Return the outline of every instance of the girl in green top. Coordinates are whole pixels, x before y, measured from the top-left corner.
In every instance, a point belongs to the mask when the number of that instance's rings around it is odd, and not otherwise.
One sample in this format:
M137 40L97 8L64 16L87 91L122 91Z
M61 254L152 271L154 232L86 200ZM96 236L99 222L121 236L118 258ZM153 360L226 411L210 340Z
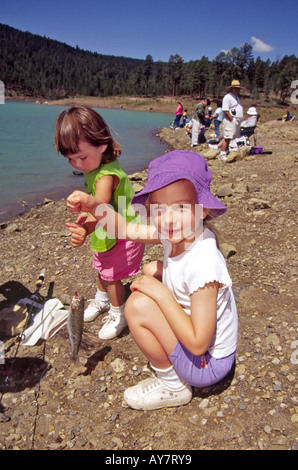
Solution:
M100 200L112 205L114 209L130 222L135 216L130 206L134 192L127 175L116 159L121 155L121 147L113 138L107 124L99 114L87 106L76 106L62 112L57 119L55 137L56 150L66 157L74 168L85 173L86 191ZM96 227L97 221L92 215L82 212L74 223L68 223L67 227L72 234L71 239L72 246L77 247L81 246L89 233L91 241L91 250L93 254L93 266L98 272L98 287L95 297L90 303L84 314L84 321L92 321L101 313L108 310L108 315L104 320L104 325L98 333L99 339L111 339L120 334L127 325L124 315L125 289L122 280L138 273L144 252L144 245L117 239L100 226Z

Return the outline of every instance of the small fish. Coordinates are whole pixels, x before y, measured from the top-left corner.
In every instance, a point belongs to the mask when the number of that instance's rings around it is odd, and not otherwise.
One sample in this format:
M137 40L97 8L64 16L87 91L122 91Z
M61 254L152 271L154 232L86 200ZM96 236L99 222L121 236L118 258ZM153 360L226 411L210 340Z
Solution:
M72 298L69 309L68 318L68 329L69 337L71 348L71 358L75 361L77 359L82 337L84 318L84 297L80 295L76 292Z

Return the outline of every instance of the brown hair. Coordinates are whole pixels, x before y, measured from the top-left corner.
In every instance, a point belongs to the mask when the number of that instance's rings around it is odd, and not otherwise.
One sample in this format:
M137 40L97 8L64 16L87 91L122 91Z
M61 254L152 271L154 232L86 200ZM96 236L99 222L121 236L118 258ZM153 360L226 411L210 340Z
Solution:
M58 117L56 122L55 139L54 143L57 151L63 155L76 154L79 150L79 146L80 140L84 139L93 146L107 145L107 148L103 154L103 158L102 163L106 163L111 162L121 155L122 149L119 143L115 141L108 126L101 115L88 106L75 106L62 112Z

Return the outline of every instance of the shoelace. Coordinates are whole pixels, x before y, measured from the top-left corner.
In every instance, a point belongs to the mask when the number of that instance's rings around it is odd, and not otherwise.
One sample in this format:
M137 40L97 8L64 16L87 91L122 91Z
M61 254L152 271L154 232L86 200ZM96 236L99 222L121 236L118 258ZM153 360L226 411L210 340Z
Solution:
M155 378L148 379L147 383L143 383L142 386L142 392L145 393L148 391L154 390L156 388L160 385L160 378L159 380L156 376Z
M104 323L108 324L112 322L114 322L118 320L118 316L115 314L110 314L108 315L102 319L102 323Z

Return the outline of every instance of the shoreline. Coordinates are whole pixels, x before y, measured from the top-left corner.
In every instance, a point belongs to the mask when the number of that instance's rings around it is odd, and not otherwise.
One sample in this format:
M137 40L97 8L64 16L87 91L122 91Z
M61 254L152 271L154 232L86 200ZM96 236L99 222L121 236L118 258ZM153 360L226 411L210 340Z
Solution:
M27 101L41 105L60 106L71 106L83 104L96 108L125 110L141 112L154 112L174 115L177 104L177 101L181 101L185 110L186 108L191 115L201 98L197 97L183 97L162 96L154 98L127 96L121 97L117 96L99 97L81 96L54 100L20 96L18 99L9 97L4 98L10 101ZM245 111L251 106L256 106L261 116L262 123L272 120L278 119L289 109L291 113L297 113L297 106L288 103L283 105L276 102L271 103L262 98L256 99L246 96L242 97L240 96ZM217 99L211 100L211 105L215 108Z
M56 100L42 100L34 98L22 97L16 98L7 98L8 101L24 101L40 105L59 106L72 106L78 104L84 104L95 108L125 110L140 112L155 112L167 114L173 114L176 107L177 100L172 97L144 98L145 97L119 97L115 96L102 98L94 97L78 97ZM20 201L16 203L17 208L6 208L0 212L0 224L7 222L13 218L25 213L32 208L43 204L44 199L49 199L58 200L64 197L68 190L54 188L46 193L41 193L29 201ZM261 122L266 122L278 119L283 113L283 107L276 107L264 108L260 107L261 118ZM184 109L193 110L199 100L194 98L186 97L186 99L180 98L184 105ZM152 137L157 138L168 146L168 150L175 147L176 143L169 143L160 137L161 129L152 130ZM252 104L253 100L246 98L243 102L244 107L248 108ZM135 171L142 171L137 169Z
M61 188L54 189L45 193L41 193L33 198L29 201L20 201L16 203L17 207L16 209L4 209L0 214L0 227L8 224L10 221L27 213L30 209L45 205L50 201L58 201L67 197L70 192L75 189L77 185L69 184L69 189ZM189 148L189 139L180 134L185 134L182 129L175 134L171 128L166 127L162 127L164 128L152 130L152 138L158 138L160 142L164 143L167 147L165 151L166 152L176 148L186 150L190 150L201 153L205 156L203 150L208 150L208 145L204 144L193 149ZM75 100L68 105L81 104L87 104L96 107L92 97L90 98L93 104L89 103L88 99L81 97L83 98ZM72 99L62 100L47 103L49 105L61 105L61 101L65 102ZM143 169L137 169L134 173L127 175L130 176L136 173L142 172L147 170L147 168L141 168ZM113 99L114 106L108 107L106 109L116 109L117 98ZM272 122L272 126L282 122L274 119ZM146 110L140 108L138 111L143 112ZM75 176L75 178L80 178L80 176ZM167 114L168 114L168 111L163 111ZM136 111L136 109L130 109ZM267 124L271 122L269 120Z
M14 220L22 217L32 210L37 209L48 204L53 202L58 203L61 201L65 201L69 194L76 189L84 191L84 183L83 176L79 175L73 177L78 179L76 180L82 179L82 185L80 188L78 184L69 186L69 189L59 189L46 192L32 198L32 200L28 201L23 200L13 204L16 208L12 208L4 209L0 214L0 230L7 227L9 224L13 223ZM132 181L133 186L138 184L138 180L142 180L141 176L139 178L135 175L141 175L146 174L147 168L144 168L128 175L129 179Z

